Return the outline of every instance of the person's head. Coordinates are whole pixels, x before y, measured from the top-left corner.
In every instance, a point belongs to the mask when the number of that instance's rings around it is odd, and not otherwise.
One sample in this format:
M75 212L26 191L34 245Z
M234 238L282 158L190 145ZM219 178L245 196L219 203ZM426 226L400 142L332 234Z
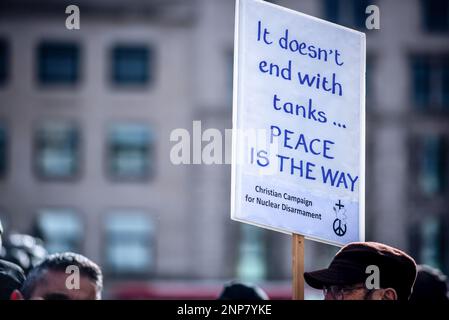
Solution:
M416 263L410 256L400 250L380 243L372 242L358 242L346 245L337 253L327 269L304 273L305 280L312 288L324 290L325 300L408 300L416 277Z
M102 273L99 267L93 262L87 258L79 254L71 253L58 253L46 257L43 261L30 271L20 291L14 293L23 296L24 299L65 300L94 300L101 299L102 283Z
M16 264L22 268L26 274L35 266L43 260L47 254L45 249L41 240L32 236L25 234L18 234L14 233L4 238L4 248L2 259L12 262Z
M11 295L13 291L19 289L22 285L25 280L25 276L23 270L17 265L10 262L4 260L0 260L0 300L9 300Z
M426 265L419 265L417 277L414 285L412 294L409 301L429 301L436 302L449 301L449 296L447 282L447 277L439 270Z
M235 281L225 284L223 289L218 298L218 300L268 300L267 294L260 288L256 286Z

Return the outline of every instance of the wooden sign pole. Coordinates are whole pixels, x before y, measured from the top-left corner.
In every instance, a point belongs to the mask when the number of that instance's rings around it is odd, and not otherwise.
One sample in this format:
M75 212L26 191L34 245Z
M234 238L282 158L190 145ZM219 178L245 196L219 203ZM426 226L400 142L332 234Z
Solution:
M293 293L293 300L304 300L304 236L297 234L292 234L292 265L293 281L292 285Z

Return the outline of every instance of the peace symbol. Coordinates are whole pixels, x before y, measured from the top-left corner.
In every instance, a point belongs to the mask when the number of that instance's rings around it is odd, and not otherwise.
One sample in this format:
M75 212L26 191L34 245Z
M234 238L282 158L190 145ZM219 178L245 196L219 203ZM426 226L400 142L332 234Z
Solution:
M342 221L338 218L334 220L333 225L333 229L336 235L340 236L341 238L344 234L345 235L347 228L346 224L342 224Z

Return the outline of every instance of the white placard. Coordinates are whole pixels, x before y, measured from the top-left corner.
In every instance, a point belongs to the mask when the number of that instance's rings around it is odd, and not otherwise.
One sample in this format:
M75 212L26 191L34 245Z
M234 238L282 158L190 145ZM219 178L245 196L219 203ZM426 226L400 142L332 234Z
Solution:
M366 42L364 34L317 18L262 1L254 0L236 0L236 11L234 74L232 186L231 195L231 219L282 232L300 234L310 239L338 245L364 240L365 86L365 70Z

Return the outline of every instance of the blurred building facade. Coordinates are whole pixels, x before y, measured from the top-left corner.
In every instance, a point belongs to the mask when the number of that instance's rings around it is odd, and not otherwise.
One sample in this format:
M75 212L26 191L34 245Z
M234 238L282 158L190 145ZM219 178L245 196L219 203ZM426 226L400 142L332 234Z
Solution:
M230 165L173 165L170 161L170 133L177 128L192 130L192 121L200 119L202 129L217 128L223 131L231 126L234 0L221 0L43 1L17 0L0 2L0 217L6 229L37 234L45 240L50 251L72 250L81 252L99 263L110 278L163 279L222 279L238 277L250 280L288 280L290 276L290 237L230 221ZM282 0L271 2L367 32L367 163L366 208L367 240L381 241L407 250L419 261L449 271L449 1ZM306 243L306 270L326 266L337 248L314 243ZM67 30L65 7L77 3L81 12L81 30ZM380 7L381 30L365 29L366 8L370 3Z

